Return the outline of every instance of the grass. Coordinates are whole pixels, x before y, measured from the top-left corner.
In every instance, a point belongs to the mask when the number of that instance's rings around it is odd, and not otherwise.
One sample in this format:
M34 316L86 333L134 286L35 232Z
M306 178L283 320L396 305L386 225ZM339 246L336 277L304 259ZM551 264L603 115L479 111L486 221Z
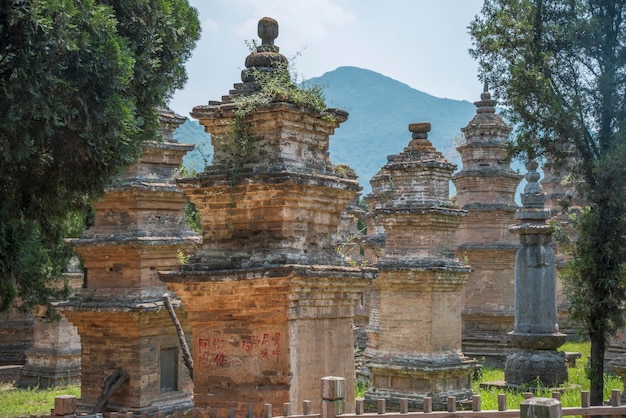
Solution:
M561 390L561 402L564 407L577 407L581 405L581 398L580 394L582 390L589 390L590 384L586 374L585 368L590 352L590 344L586 342L568 342L558 349L562 351L581 352L581 357L577 362L575 368L568 368L568 382L564 385L565 389ZM475 393L481 395L481 408L484 410L498 410L498 394L506 392L507 398L507 409L519 409L519 405L523 400L523 391L517 391L498 389L499 388L484 389L479 387L481 382L500 381L504 380L504 370L490 367L484 367L482 371L482 378L478 381L473 382L472 387ZM624 385L620 377L609 373L605 373L604 380L604 399L610 399L611 389L618 389L623 392ZM551 390L544 390L537 392L537 396L542 397L551 397Z
M580 352L582 356L578 360L575 368L568 368L568 382L563 386L567 388L561 391L561 400L563 407L577 407L581 405L581 398L580 394L582 390L589 390L590 384L586 374L585 368L590 352L590 344L586 342L566 342L558 351ZM480 383L485 382L504 381L504 368L483 367L481 379L473 382L472 387L474 393L481 396L481 410L498 410L498 394L506 393L507 409L518 409L523 399L523 391L505 390L500 388L480 389ZM620 377L609 373L605 373L604 399L610 399L612 389L624 390L624 385ZM355 397L362 400L369 386L363 382L357 382ZM540 397L551 397L551 390L543 390L535 394Z
M0 385L0 418L11 417L50 414L50 410L54 407L54 397L61 395L73 395L80 398L80 386L76 385L65 388L52 388L41 390L37 388L17 389L10 383L5 385Z
M355 399L363 399L365 395L365 394L369 388L369 382L363 381L357 381L355 385Z

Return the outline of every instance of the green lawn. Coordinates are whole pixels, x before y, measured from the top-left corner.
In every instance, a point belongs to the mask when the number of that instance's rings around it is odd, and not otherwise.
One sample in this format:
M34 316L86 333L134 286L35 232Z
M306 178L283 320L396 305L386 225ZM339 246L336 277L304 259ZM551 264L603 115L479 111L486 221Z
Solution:
M80 395L80 386L72 386L65 388L54 388L43 390L39 390L35 388L25 389L16 389L11 385L0 386L0 418L22 416L50 414L50 410L54 407L54 397L61 395L74 395L78 398Z
M581 357L576 364L576 368L568 368L568 382L564 385L565 389L561 391L561 400L563 407L577 407L581 405L581 398L580 394L582 390L589 390L590 384L589 380L586 375L585 368L590 351L590 344L586 342L568 342L558 349L559 351L576 352L581 352ZM519 405L523 400L523 391L505 391L501 389L483 389L479 387L481 382L501 381L504 380L504 370L500 369L485 367L482 372L482 377L480 381L473 382L472 386L475 393L481 395L481 405L483 410L497 410L498 406L498 395L506 392L507 398L507 409L519 409ZM605 378L604 399L610 399L612 389L619 389L621 393L624 387L621 378L610 373L605 373ZM551 397L550 390L537 392L537 396L544 397Z

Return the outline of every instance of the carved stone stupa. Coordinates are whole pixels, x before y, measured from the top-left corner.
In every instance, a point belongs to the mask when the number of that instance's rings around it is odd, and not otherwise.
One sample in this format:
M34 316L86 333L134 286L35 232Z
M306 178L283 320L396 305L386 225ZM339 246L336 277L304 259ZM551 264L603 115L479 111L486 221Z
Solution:
M527 183L521 196L523 206L516 214L519 224L510 226L510 232L518 235L522 246L516 254L515 287L515 318L514 331L510 333L511 343L516 350L507 358L505 369L505 379L508 385L539 384L547 386L556 386L566 381L568 376L565 358L555 350L566 341L566 335L559 332L557 320L556 289L556 269L554 252L550 245L553 228L545 222L551 215L550 209L543 208L547 197L538 181L540 177L537 171L538 163L532 160L525 165L528 171L526 175Z

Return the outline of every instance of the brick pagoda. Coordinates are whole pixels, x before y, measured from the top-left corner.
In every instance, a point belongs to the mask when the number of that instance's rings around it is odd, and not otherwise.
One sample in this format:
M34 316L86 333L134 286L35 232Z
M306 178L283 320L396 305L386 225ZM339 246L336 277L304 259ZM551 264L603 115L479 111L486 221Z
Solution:
M82 346L82 369L80 409L91 412L100 402L104 381L110 376L129 376L108 400L108 410L123 411L138 413L174 410L192 406L192 381L180 358L180 348L176 330L164 305L163 296L167 289L157 276L160 270L176 270L181 265L176 253L201 242L201 238L192 231L186 223L184 194L176 186L175 177L183 156L193 146L180 144L173 139L172 133L185 119L168 111L161 111L163 141L146 143L141 159L128 169L115 186L108 190L102 200L95 203L95 225L71 243L84 265L84 286L77 295L59 306L64 314L78 329Z
M33 345L26 352L26 363L20 372L17 387L38 387L42 389L53 387L60 387L80 383L81 361L81 351L80 338L76 328L63 316L57 320L51 320L45 317L45 309L41 308L33 312ZM72 290L80 289L83 281L83 275L78 271L68 271L62 275L61 280L68 283Z
M346 377L346 409L354 408L353 318L358 297L375 273L375 269L348 266L335 250L335 239L342 212L361 190L355 177L335 168L328 157L329 136L348 117L344 111L332 110L322 113L287 103L275 103L251 109L244 121L249 136L244 144L234 139L235 98L256 93L255 73L270 71L280 62L287 62L273 41L278 35L278 23L269 17L259 20L259 35L263 42L247 57L242 79L222 100L195 107L192 113L211 135L214 151L213 164L194 178L181 180L178 184L200 212L204 242L183 271L162 275L162 279L182 298L193 332L193 349L195 366L194 401L197 407L237 407L239 411L247 411L249 404L256 404L256 413L260 413L265 402L280 408L289 401L297 414L303 400L319 398L319 378L330 375Z
M508 226L515 222L515 193L522 176L512 170L506 156L507 138L512 129L495 113L496 102L485 88L480 101L476 102L476 115L463 130L465 142L457 148L461 156L463 168L451 178L456 188L458 204L469 213L462 221L456 233L457 255L473 267L468 283L463 290L463 351L467 356L498 364L503 364L510 350L508 332L513 331L514 311L515 254L520 243L508 230Z
M368 410L375 409L376 399L385 399L392 408L397 407L399 398L407 398L411 406L421 407L424 397L431 397L433 407L438 410L446 401L448 396L455 396L460 400L470 398L472 393L470 378L475 363L463 355L461 348L461 291L469 276L470 269L455 257L454 233L466 212L453 207L449 199L449 180L456 166L448 162L432 145L427 136L430 129L430 123L416 123L408 126L413 138L401 154L388 156L388 163L371 179L372 193L366 197L370 212L368 219L368 234L375 234L369 242L374 242L375 266L379 268L379 275L370 288L370 321L367 331L368 339L366 357L370 357L371 385L366 395Z

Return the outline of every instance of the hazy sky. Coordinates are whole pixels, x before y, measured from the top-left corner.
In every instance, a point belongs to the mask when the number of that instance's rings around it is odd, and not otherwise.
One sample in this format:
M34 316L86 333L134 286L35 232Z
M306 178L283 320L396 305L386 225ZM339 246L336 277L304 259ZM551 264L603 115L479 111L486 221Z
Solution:
M467 32L467 25L481 9L483 0L190 0L191 5L197 8L202 25L202 37L187 64L189 78L185 88L177 92L169 106L179 114L187 116L194 106L205 104L210 100L220 100L232 87L233 83L240 82L240 73L249 52L246 41L257 39L257 21L264 16L275 18L279 24L279 35L275 42L287 58L295 57L294 65L300 77L305 79L319 76L340 66L354 66L372 70L402 82L414 88L438 97L475 101L479 99L482 86L477 77L477 63L467 54L472 41Z

